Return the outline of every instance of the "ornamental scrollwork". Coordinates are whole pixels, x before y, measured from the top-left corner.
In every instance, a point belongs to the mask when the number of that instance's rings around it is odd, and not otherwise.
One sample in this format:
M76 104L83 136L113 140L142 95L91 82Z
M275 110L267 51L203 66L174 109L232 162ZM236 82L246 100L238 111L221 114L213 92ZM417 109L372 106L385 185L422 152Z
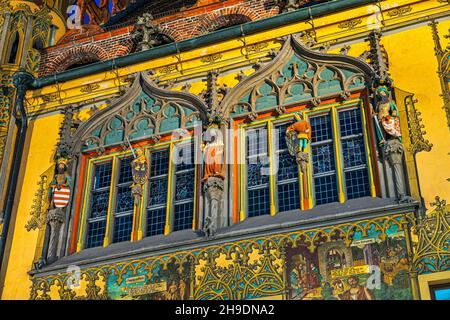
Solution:
M417 101L412 93L405 98L405 102L407 114L409 134L411 142L411 144L408 149L411 153L416 154L423 151L430 152L433 146L424 136L426 135L425 127L422 123L421 112L417 110L415 104Z
M415 247L414 254L412 262L414 267L419 274L424 274L442 271L446 271L450 269L450 211L446 201L437 196L431 205L436 207L433 211L415 226L413 230L418 237L418 242Z
M437 28L438 24L436 21L432 21L429 25L431 27L432 35L435 47L435 53L437 60L438 64L438 68L437 72L439 77L442 93L441 95L444 103L443 109L445 110L447 122L447 126L450 128L450 68L450 44L449 42L445 48L441 45L441 40ZM450 34L443 37L447 39L450 38Z

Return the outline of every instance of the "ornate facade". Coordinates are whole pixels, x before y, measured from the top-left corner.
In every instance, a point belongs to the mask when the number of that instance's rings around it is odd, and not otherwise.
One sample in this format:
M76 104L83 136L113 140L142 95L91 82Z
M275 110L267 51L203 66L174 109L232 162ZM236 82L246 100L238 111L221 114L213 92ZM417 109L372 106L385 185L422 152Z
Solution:
M2 299L229 299L360 300L443 299L450 289L449 242L449 214L445 199L450 195L448 107L448 53L446 49L449 3L437 1L268 1L250 0L165 2L159 1L62 1L39 3L5 0L0 5L1 54L0 189L2 197L0 290Z

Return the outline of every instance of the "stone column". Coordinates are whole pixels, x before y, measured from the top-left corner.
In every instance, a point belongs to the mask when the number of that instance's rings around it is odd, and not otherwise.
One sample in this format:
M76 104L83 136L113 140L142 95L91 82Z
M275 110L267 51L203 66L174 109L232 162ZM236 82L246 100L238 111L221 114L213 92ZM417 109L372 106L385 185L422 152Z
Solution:
M217 177L210 177L204 182L205 202L205 213L203 225L202 229L204 233L207 238L214 237L218 228L226 226L226 219L223 208L224 208L223 202L224 192L224 179Z

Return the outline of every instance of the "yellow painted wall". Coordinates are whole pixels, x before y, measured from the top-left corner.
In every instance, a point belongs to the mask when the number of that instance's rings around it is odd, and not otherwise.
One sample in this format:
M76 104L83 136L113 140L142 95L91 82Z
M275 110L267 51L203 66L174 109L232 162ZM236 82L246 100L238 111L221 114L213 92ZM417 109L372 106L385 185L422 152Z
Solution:
M415 107L422 113L421 117L427 133L425 137L433 144L432 150L428 152L420 152L417 156L417 163L422 194L428 208L436 195L450 201L450 184L447 180L450 176L449 156L450 150L450 131L447 125L445 112L442 108L443 102L440 96L441 89L437 72L438 65L434 52L434 45L430 26L426 25L419 28L411 29L397 34L389 35L383 38L382 42L385 46L390 58L390 71L396 87L409 92L415 93L415 98L419 100ZM450 20L438 24L442 41L446 41L443 37L450 27Z
M427 204L437 195L450 201L450 183L445 179L450 178L448 162L450 149L450 132L446 124L445 113L442 109L441 89L436 72L437 62L434 53L434 46L430 26L422 25L383 36L382 41L390 57L390 71L396 87L415 94L419 102L415 105L422 113L423 123L427 132L426 138L434 145L432 151L419 153L417 157L422 193ZM34 123L27 163L20 196L18 213L14 226L14 238L12 243L11 254L6 276L2 299L28 299L30 283L27 273L30 269L35 252L38 231L27 232L24 226L28 220L39 177L51 164L62 115L50 115L38 119ZM117 92L111 71L104 74L94 75L64 83L60 86L68 89L63 98L67 98L66 102L80 101L100 95L104 98ZM227 50L241 46L241 41L228 41L226 46L214 46L199 49L184 55L184 59L197 59L197 63L191 62L192 69L203 73L213 66L202 65L198 60L203 55ZM282 27L277 32L271 31L249 37L250 42L264 41L282 35L297 32L308 27L303 22L295 25ZM122 75L147 69L151 66L162 66L176 62L175 57L171 56L124 68ZM357 28L352 31L343 31L335 26L328 28L323 40L329 38L332 33L334 38L359 32ZM86 84L103 81L99 91L88 94L80 94L80 87ZM349 55L357 56L368 48L367 43L361 41L352 45ZM205 88L204 75L191 86L191 93L199 94ZM219 79L219 84L227 83L230 88L236 84L235 74L229 74ZM30 101L42 94L55 92L55 85L37 91L29 95ZM450 21L439 23L439 30L442 38L450 27ZM30 107L31 111L47 107L37 100ZM235 52L224 53L223 60L230 59L234 64ZM337 21L350 13L335 14L330 20ZM79 115L84 121L87 117L87 109ZM60 106L59 101L48 104L53 108ZM320 25L326 25L327 18L320 18ZM337 53L339 48L331 51ZM253 72L247 69L246 74ZM175 90L181 90L178 85Z
M33 260L37 244L38 230L28 232L25 227L30 217L30 213L38 182L41 174L52 165L55 148L57 142L60 123L63 119L62 115L53 115L47 117L38 119L30 123L30 131L33 130L28 153L23 154L27 159L23 182L20 184L22 188L18 202L18 209L15 223L10 225L14 230L14 235L11 246L10 253L10 257L6 273L4 286L1 299L28 299L31 282L27 272L31 270Z

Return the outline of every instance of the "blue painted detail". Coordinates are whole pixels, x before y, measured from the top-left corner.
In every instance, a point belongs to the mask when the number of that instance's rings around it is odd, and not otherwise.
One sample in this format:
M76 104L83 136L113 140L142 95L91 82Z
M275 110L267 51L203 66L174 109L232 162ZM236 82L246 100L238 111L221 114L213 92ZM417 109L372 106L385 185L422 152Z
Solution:
M277 94L276 90L273 85L270 84L266 82L262 86L258 88L258 92L260 96L256 99L255 105L257 110L269 108L273 106L277 105Z
M122 120L116 117L114 117L112 121L111 121L109 125L112 130L105 136L105 143L106 145L115 144L123 141L124 139L124 135L123 124Z

